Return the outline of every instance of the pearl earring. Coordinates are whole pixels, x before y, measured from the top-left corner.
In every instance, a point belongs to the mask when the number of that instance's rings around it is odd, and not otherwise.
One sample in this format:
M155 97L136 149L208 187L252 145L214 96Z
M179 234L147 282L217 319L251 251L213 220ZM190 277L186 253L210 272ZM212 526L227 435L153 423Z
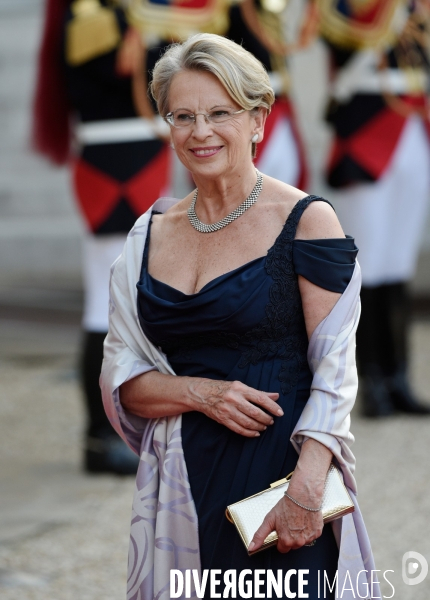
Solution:
M255 143L258 141L259 137L258 133L256 133L251 139L252 142Z

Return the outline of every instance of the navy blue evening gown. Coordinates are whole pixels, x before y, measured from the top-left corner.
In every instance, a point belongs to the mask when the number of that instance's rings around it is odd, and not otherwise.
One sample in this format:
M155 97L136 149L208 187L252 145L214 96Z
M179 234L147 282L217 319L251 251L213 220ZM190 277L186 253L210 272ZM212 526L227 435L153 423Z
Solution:
M294 240L299 219L308 205L320 197L308 196L296 204L274 244L265 256L254 260L209 282L197 293L189 295L155 279L148 273L147 264L150 228L147 237L140 280L137 285L139 317L144 332L154 344L163 350L176 374L220 380L239 380L255 389L280 393L279 404L285 413L259 437L250 439L235 433L199 412L184 413L182 419L182 441L191 489L198 517L202 569L271 569L276 573L277 569L309 569L305 590L311 599L317 599L317 572L325 571L332 582L337 569L338 551L331 526L327 525L315 545L281 554L275 547L249 557L235 528L224 516L228 505L265 489L294 470L298 457L289 439L308 399L312 377L306 358L308 343L298 284L298 273L324 288L339 292L344 291L352 275L357 250L353 239ZM294 575L291 579L291 589L297 591Z

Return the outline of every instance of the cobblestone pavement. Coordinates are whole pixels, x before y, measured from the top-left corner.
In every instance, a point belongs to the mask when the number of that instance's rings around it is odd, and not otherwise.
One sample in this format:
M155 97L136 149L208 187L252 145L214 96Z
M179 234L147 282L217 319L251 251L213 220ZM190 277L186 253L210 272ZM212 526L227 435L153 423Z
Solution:
M0 453L0 599L6 600L122 600L125 596L125 586L129 520L134 480L107 476L89 477L80 470L83 412L75 368L79 330L76 320L48 325L42 321L16 319L0 319ZM360 492L360 501L372 542L378 569L395 571L386 575L394 586L398 600L427 600L430 596L430 577L418 586L406 586L401 579L402 555L410 549L419 552L430 561L429 517L430 511L429 423L427 419L396 417L379 422L367 421L354 414L353 429L356 438L355 451L358 461L357 475ZM415 321L413 329L413 380L422 397L430 401L430 321ZM388 584L383 588L386 596L391 596L392 589Z

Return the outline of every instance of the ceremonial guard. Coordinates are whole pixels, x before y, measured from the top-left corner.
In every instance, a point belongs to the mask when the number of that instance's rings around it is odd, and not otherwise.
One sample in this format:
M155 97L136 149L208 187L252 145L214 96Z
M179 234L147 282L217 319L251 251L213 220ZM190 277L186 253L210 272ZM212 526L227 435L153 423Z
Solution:
M170 149L166 141L166 126L156 115L147 95L147 72L158 57L158 52L145 49L140 32L130 26L126 14L119 4L102 0L47 0L45 25L41 47L34 108L34 147L57 164L70 163L75 197L87 228L83 249L83 266L85 301L83 320L84 335L81 362L81 374L86 404L88 423L86 432L84 466L90 472L134 473L137 467L137 459L113 431L104 413L99 385L104 340L108 328L109 278L111 265L121 252L128 232L136 220L159 197L168 193L170 186Z
M289 0L243 0L232 5L229 14L230 24L226 36L238 43L253 54L262 62L269 74L271 83L276 95L276 101L267 120L264 139L258 145L255 163L258 169L262 172L301 189L306 188L307 171L303 144L297 127L293 109L289 96L291 84L287 64L288 56L305 47L315 38L318 26L317 9L313 1L305 2L305 11L298 35L291 34L291 40L288 40L286 23L289 12Z
M423 228L426 220L430 191L430 150L428 121L430 13L428 1L381 0L319 0L322 34L330 47L332 63L331 98L327 118L335 134L327 171L328 185L343 190L337 209L343 228L355 237L363 276L361 321L357 333L357 350L364 415L373 417L389 415L395 411L423 414L430 411L416 400L407 379L408 356L407 339L409 316L407 284L414 272Z
M318 28L318 12L314 0L305 0L306 9L298 35L291 35L292 40L287 40L285 22L288 17L290 0L244 0L237 2L230 0L180 0L173 3L156 0L130 0L129 11L132 21L143 33L145 37L154 40L162 47L173 41L183 41L195 32L208 32L226 36L254 54L264 65L269 73L277 99L267 120L264 140L258 144L255 164L262 172L302 189L306 187L306 164L303 146L296 124L291 103L289 99L290 81L287 66L287 57L310 43L316 36Z

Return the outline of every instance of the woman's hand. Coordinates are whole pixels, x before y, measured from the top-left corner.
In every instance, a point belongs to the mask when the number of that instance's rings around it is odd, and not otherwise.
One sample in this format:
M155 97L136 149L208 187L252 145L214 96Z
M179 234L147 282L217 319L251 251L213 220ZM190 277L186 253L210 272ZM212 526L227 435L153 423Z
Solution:
M249 551L257 550L272 531L276 531L278 535L277 547L280 552L284 553L312 543L321 535L323 527L323 520L321 511L313 512L300 507L287 497L283 497L266 516L262 524L255 534L249 546ZM288 487L288 494L303 506L311 508L317 508L321 506L327 474L332 458L332 454L330 450L314 439L308 439L303 444L297 465Z
M190 380L190 393L195 407L194 409L199 411L235 432L246 437L256 437L274 422L271 415L282 416L284 411L275 402L280 394L258 391L238 381L233 382L201 379ZM263 409L272 414L267 414Z
M302 508L294 503L288 498L284 496L266 516L262 524L255 534L249 548L250 551L257 549L261 546L266 538L272 531L276 531L278 535L277 549L282 553L285 553L311 543L315 540L320 537L323 527L323 520L321 511L316 512L312 512ZM291 488L291 483L288 492L292 497L305 506L313 508L319 507L321 503L321 499L317 500L315 494L310 495L302 490L301 493L297 487L294 492Z

